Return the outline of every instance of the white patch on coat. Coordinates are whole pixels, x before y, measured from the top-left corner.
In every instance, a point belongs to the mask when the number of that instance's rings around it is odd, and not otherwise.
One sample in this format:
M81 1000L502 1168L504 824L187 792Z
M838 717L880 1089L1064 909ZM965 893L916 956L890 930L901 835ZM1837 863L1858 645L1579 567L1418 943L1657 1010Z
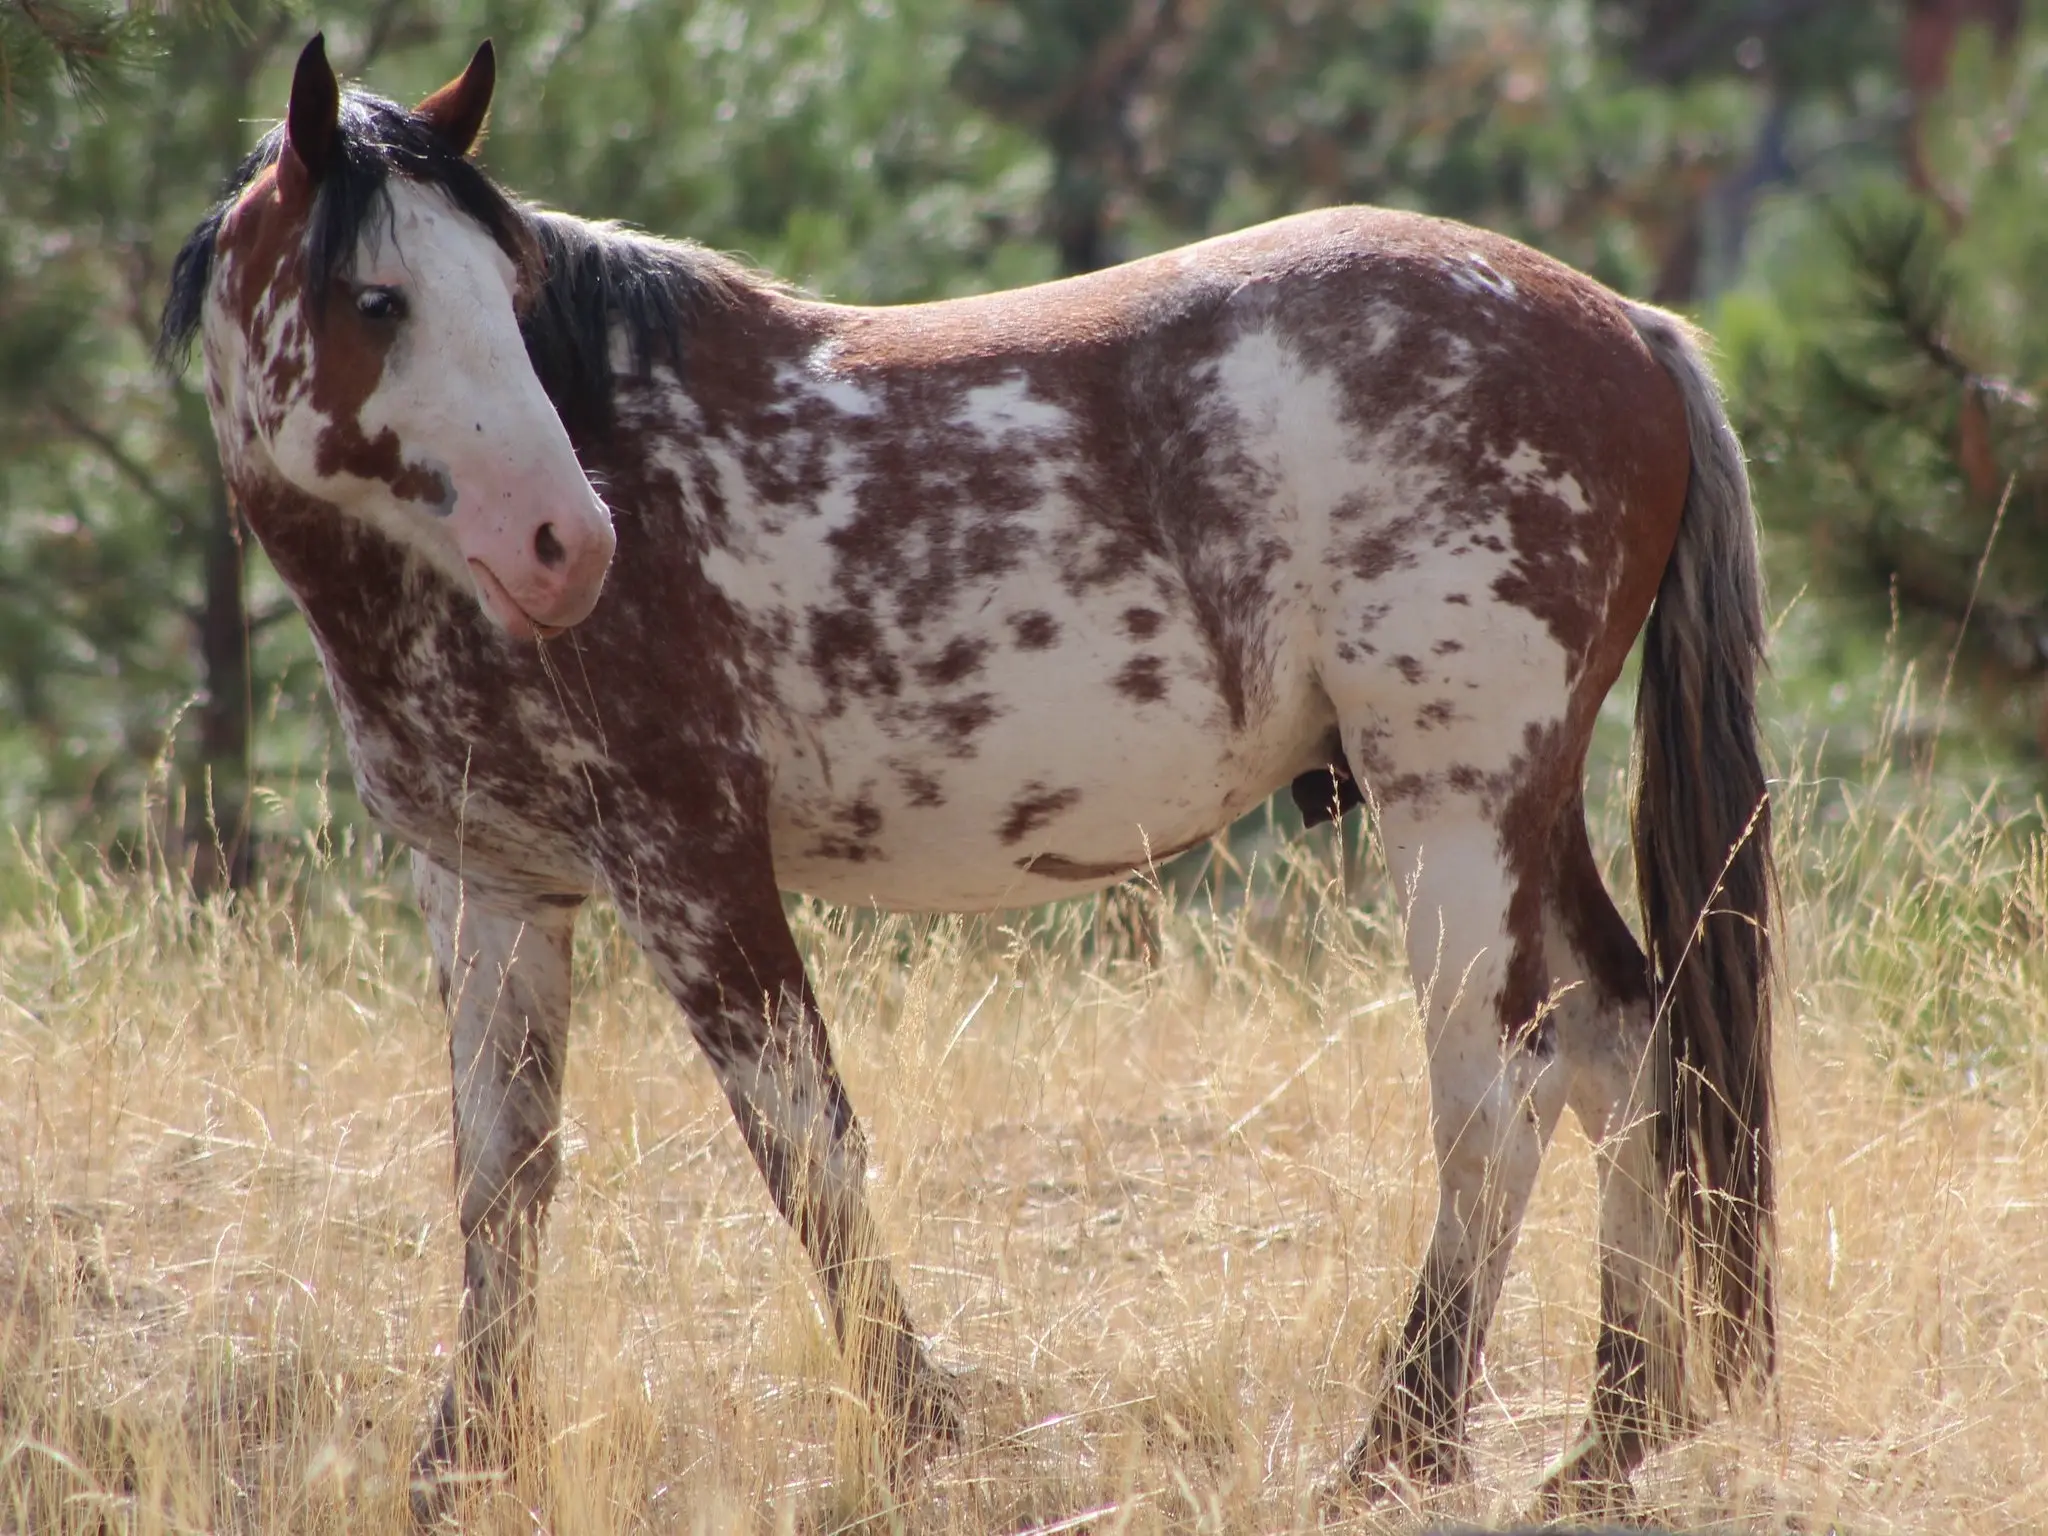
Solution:
M1576 475L1567 472L1552 474L1547 470L1545 456L1528 442L1519 442L1508 455L1496 461L1503 475L1511 482L1537 491L1556 500L1574 514L1582 515L1590 510L1590 503L1583 486Z
M1040 438L1055 438L1073 431L1075 424L1071 416L1059 406L1031 397L1027 380L1019 372L990 385L976 387L966 391L949 417L953 424L970 428L986 439L997 441L1019 434Z
M881 395L855 379L814 367L804 369L782 368L775 373L776 383L785 390L801 389L804 393L822 400L842 415L864 419L878 416L886 405ZM813 351L812 358L816 358L819 352Z

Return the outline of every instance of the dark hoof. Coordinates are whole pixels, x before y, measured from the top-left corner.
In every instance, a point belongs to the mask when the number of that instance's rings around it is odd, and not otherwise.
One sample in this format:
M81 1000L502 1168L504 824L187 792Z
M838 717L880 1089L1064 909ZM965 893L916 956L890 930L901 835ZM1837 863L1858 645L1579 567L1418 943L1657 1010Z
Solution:
M408 1494L410 1518L415 1530L453 1529L458 1527L458 1495L465 1476L452 1462L441 1456L430 1438L413 1459Z
M885 1429L903 1451L957 1444L964 1436L964 1414L960 1388L954 1377L934 1364L915 1335L905 1329L898 1333L893 1344L879 1360L872 1358L855 1368L858 1397L866 1403Z
M1638 1518L1637 1503L1628 1473L1641 1459L1640 1451L1624 1460L1611 1438L1591 1427L1539 1487L1534 1518L1545 1523L1588 1520L1612 1523L1634 1523Z
M959 1384L952 1374L941 1370L927 1361L904 1396L903 1410L900 1415L907 1446L952 1447L965 1440L965 1411Z
M1335 1472L1318 1489L1318 1509L1325 1519L1337 1518L1360 1505L1397 1505L1419 1510L1432 1492L1469 1478L1470 1466L1461 1445L1439 1441L1408 1442L1398 1450L1388 1447L1389 1436L1370 1431L1353 1446Z
M500 1484L512 1474L516 1446L539 1432L538 1422L515 1423L480 1411L461 1412L452 1383L441 1397L429 1421L411 1468L408 1499L412 1524L418 1530L459 1529L462 1492Z
M1545 1525L1597 1523L1608 1526L1628 1526L1640 1523L1641 1517L1634 1491L1628 1479L1569 1474L1563 1469L1546 1478L1540 1487L1530 1522Z

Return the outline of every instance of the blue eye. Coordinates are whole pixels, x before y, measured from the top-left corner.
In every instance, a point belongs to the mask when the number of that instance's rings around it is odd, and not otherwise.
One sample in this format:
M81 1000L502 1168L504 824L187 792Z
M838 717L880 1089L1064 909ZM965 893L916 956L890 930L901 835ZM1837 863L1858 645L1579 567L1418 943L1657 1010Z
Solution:
M398 290L389 287L371 286L359 290L354 298L357 311L365 319L377 322L393 322L403 319L407 312L406 300Z

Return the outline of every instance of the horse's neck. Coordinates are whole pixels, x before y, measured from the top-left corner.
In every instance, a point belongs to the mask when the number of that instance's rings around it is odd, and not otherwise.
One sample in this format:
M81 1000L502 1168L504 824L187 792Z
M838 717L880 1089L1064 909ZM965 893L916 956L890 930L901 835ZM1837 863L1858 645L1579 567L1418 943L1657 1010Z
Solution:
M270 478L247 474L231 482L235 501L262 548L323 641L351 639L370 644L425 621L429 606L426 574L404 550L346 513Z
M337 706L353 731L398 698L437 694L457 695L492 714L514 717L508 694L516 681L471 594L457 590L447 577L346 512L271 480L254 480L235 485L235 498L257 539L309 622Z

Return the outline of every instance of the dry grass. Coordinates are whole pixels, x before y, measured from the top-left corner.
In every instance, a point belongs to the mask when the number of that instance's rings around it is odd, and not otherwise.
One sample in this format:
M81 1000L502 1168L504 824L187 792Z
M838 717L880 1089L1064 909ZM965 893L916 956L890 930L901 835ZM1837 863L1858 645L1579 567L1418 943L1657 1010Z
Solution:
M511 1487L479 1490L468 1517L489 1530L1277 1531L1315 1527L1314 1487L1366 1411L1387 1329L1398 1321L1432 1207L1420 1048L1383 898L1343 899L1327 841L1284 850L1251 905L1169 913L1160 970L1094 955L1085 910L1003 923L797 916L879 1164L873 1194L923 1324L967 1381L968 1440L895 1488L867 1474L809 1281L671 1007L601 915L586 925L569 1081L568 1174L546 1248L541 1342L551 1438ZM37 909L0 930L0 1531L389 1530L402 1524L405 1464L453 1331L459 1256L450 1199L445 1039L415 924L377 887L336 873L232 917L187 909L152 884L73 877L40 864ZM2031 844L1987 815L1890 817L1881 784L1864 803L1790 795L1788 969L1796 990L1783 1035L1783 1376L1777 1402L1659 1458L1640 1480L1646 1514L1670 1524L1746 1530L1987 1531L2048 1528L2048 1094L2042 1070L2048 870ZM1513 1520L1584 1409L1596 1310L1589 1148L1568 1120L1551 1155L1490 1343L1474 1416L1476 1480L1421 1509L1358 1512L1360 1530Z

